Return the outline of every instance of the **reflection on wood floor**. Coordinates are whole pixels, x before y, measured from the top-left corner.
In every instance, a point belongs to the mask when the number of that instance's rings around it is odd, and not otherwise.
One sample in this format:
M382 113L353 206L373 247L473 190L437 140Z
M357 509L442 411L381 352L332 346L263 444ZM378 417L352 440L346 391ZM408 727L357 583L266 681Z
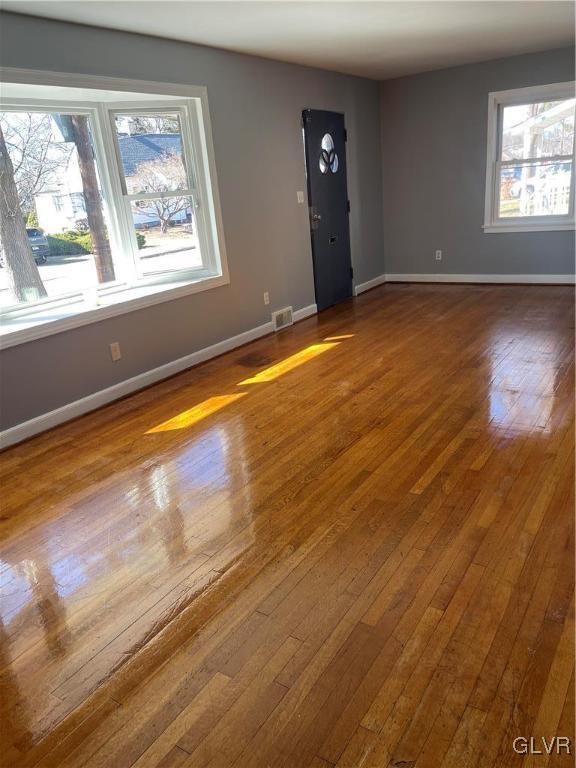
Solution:
M274 336L269 336L3 453L0 457L3 490L0 636L2 754L5 766L274 768L391 767L574 765L564 753L524 761L511 747L516 736L573 736L573 291L569 287L413 286L384 286Z

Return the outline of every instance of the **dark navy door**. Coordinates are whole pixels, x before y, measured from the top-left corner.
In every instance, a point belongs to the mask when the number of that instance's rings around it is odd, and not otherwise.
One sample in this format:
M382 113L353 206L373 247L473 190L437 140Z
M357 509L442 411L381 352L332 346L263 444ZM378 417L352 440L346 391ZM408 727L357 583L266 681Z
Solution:
M303 113L304 138L307 170L308 199L310 208L310 222L316 301L319 311L352 296L352 276L349 229L349 207L346 172L346 136L344 115L329 111L306 109Z

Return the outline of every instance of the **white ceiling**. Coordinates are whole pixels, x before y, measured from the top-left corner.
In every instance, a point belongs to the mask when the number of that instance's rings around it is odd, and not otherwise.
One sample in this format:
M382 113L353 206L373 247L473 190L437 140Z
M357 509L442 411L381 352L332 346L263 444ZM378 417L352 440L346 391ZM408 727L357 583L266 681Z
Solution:
M447 2L443 0L382 2L378 0L367 2L342 1L224 0L201 1L189 0L3 0L2 9L10 11L186 41L380 79L574 44L574 3L551 0L454 0Z

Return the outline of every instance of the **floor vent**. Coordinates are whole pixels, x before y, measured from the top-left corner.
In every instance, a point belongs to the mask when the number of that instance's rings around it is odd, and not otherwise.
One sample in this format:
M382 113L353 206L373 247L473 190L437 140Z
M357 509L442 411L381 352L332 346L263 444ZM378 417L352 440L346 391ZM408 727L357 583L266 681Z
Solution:
M272 319L274 330L277 331L289 326L293 324L293 314L292 307L288 307L281 310L272 313Z

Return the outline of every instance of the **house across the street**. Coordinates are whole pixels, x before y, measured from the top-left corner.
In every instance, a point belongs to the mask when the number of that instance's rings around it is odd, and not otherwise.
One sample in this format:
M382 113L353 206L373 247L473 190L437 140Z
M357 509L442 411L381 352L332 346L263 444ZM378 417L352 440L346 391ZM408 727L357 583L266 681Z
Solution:
M180 134L149 133L118 136L118 148L129 194L156 192L163 193L177 186L171 176L178 176L183 168L181 158L182 154ZM36 195L35 199L39 227L50 234L86 227L87 215L77 158L75 150L70 156L68 163L61 170L53 187ZM171 210L159 216L159 204L145 200L134 200L131 209L134 226L138 229L147 229L160 226L163 218L169 217L170 224L182 224L191 221L192 210L187 200L180 198L171 198L176 201ZM168 167L172 172L166 170L166 157L170 160Z

